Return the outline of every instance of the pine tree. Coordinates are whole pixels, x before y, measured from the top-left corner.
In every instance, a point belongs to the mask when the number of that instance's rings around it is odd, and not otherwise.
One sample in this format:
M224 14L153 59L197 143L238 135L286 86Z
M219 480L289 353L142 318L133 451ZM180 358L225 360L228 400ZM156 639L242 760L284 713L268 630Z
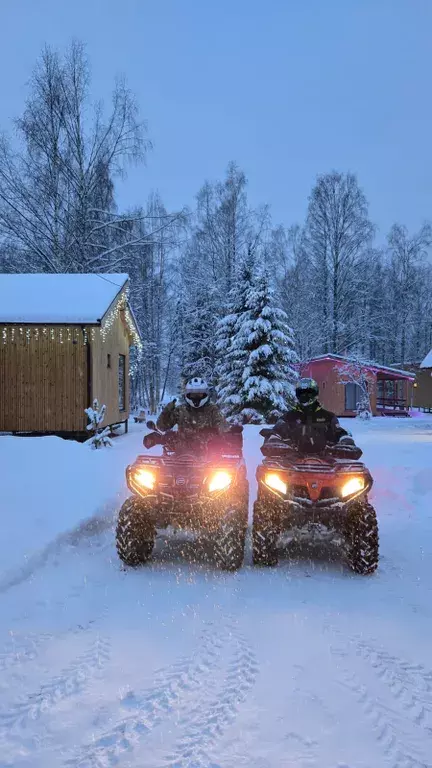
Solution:
M216 333L216 351L218 362L216 369L218 399L228 418L234 415L239 408L243 371L247 361L247 351L233 344L237 332L241 326L247 312L247 296L253 284L255 268L255 260L250 251L236 271L234 283L230 293L225 316L219 320Z
M246 362L242 376L242 387L239 393L239 402L237 408L240 419L243 423L253 423L272 422L295 401L294 387L297 376L294 366L298 358L294 349L293 333L287 322L287 315L275 305L274 293L271 287L269 274L265 272L258 276L248 292L246 300L246 309L241 326L233 340L233 346L246 354Z
M108 427L102 428L101 425L104 420L106 411L106 405L99 406L98 400L94 399L92 407L88 407L85 412L89 420L89 423L86 428L92 435L86 442L91 448L96 449L103 447L112 447L112 442L109 436L110 432L110 428Z
M216 360L215 339L215 326L217 319L217 310L215 304L215 290L204 285L197 294L193 305L187 308L185 325L186 329L186 340L184 353L185 361L181 374L184 382L195 376L202 377L212 386L214 385Z

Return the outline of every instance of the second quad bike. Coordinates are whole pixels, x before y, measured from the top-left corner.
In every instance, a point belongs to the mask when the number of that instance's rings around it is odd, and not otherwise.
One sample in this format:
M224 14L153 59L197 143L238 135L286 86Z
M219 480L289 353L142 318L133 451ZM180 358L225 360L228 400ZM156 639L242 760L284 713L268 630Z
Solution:
M137 566L151 558L157 530L171 527L203 535L212 545L214 560L225 570L236 570L242 566L248 515L248 485L245 464L242 453L242 427L234 427L221 435L209 434L205 440L202 435L185 443L176 431L160 432L151 421L146 426L153 431L144 437L145 448L163 445L163 456L141 455L126 470L127 483L132 495L123 505L119 513L116 535L117 551L122 561L129 566Z
M264 442L261 450L265 458L257 470L258 496L254 506L253 521L253 560L256 565L275 565L278 560L278 543L282 535L291 533L293 540L300 531L307 534L322 529L339 534L345 540L348 563L355 572L361 574L371 574L378 567L378 528L376 512L368 501L368 495L373 483L371 475L365 465L358 460L363 454L358 447L350 451L338 446L328 446L318 455L302 455L291 443L272 437ZM263 429L260 434L265 438L269 438L271 430Z

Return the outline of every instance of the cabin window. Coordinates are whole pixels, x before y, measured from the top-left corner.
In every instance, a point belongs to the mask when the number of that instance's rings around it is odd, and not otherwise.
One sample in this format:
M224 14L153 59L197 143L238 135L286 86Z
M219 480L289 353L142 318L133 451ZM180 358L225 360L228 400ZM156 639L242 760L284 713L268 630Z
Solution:
M126 411L126 355L119 355L119 365L118 380L119 408L120 411Z
M345 411L354 411L357 409L357 405L360 399L360 389L358 385L354 383L346 383L345 386Z
M111 368L111 356L108 352L107 357L107 368Z

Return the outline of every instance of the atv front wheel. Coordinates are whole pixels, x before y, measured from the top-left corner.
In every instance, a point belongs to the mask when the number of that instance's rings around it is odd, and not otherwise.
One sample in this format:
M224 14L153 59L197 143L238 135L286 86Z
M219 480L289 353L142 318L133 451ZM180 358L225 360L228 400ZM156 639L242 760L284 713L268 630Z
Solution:
M351 508L348 514L346 532L346 536L348 547L348 562L351 568L357 573L363 575L367 575L372 573L378 568L379 552L379 541L377 517L374 509L369 503L356 503Z
M233 571L241 568L244 557L245 540L247 527L247 511L232 510L225 514L216 532L213 544L214 558L217 564L225 570Z
M277 542L278 536L272 518L271 512L266 506L257 501L254 506L252 536L252 554L254 565L275 566L278 562Z
M119 513L116 534L116 545L118 554L121 560L128 566L135 567L144 563L150 558L154 547L155 533L154 527L146 518L145 513L142 508L142 504L139 499L132 497L125 501Z

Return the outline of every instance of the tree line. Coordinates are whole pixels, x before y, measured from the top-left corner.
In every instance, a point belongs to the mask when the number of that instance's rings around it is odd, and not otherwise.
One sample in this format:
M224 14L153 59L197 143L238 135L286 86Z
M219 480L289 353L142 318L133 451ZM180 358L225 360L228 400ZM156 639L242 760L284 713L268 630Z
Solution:
M143 355L133 361L132 390L133 406L147 404L153 411L164 394L177 392L178 382L194 374L208 378L231 415L252 419L256 413L273 414L292 397L294 362L330 352L390 365L419 361L432 346L432 267L428 257L432 233L427 223L415 234L398 222L389 230L385 245L378 248L365 194L354 174L331 171L318 177L310 194L306 220L288 227L274 225L268 205L254 207L249 203L245 173L232 161L221 180L204 182L192 207L170 212L156 193L126 212L117 210L116 183L133 163L143 163L152 146L134 98L123 79L114 84L110 109L93 102L89 64L83 46L75 42L63 56L46 47L34 70L23 114L15 122L16 136L13 142L4 133L0 140L0 272L129 272L131 284L130 300L143 337Z

